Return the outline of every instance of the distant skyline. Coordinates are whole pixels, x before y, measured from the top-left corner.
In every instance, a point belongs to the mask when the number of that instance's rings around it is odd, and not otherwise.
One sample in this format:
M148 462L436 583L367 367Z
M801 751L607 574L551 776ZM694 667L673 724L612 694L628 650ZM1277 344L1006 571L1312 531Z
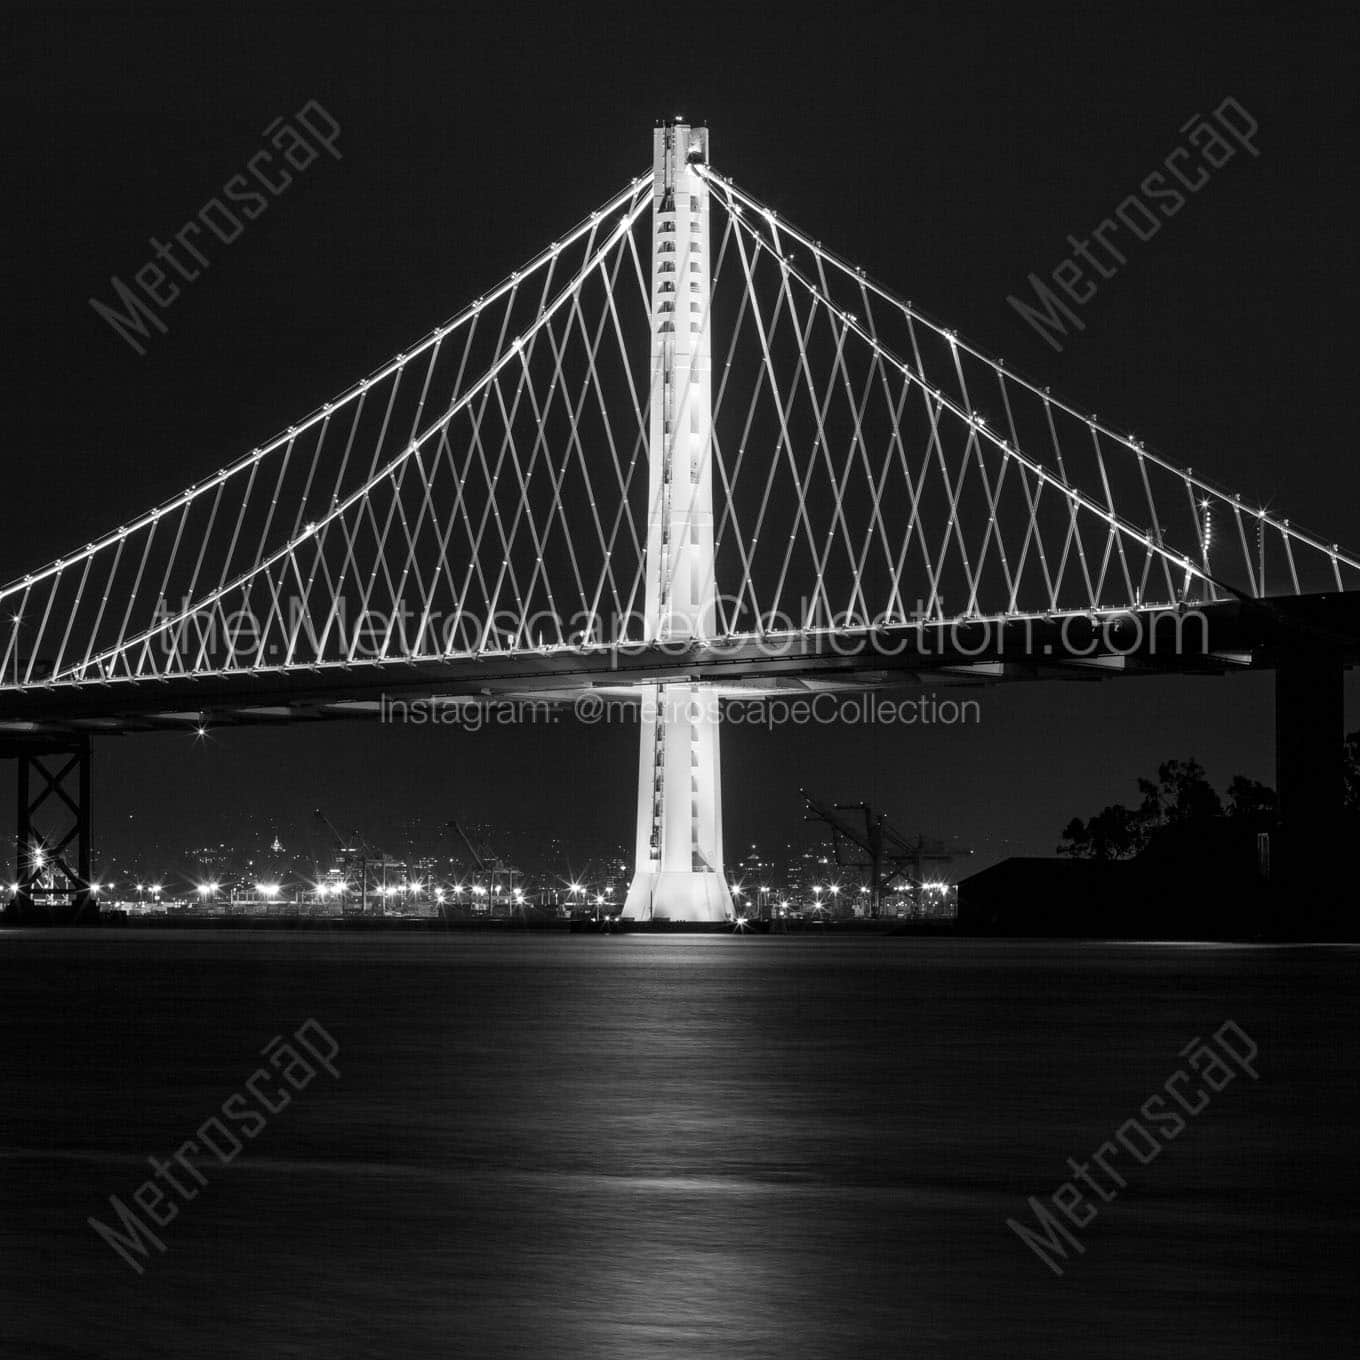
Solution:
M661 24L623 7L538 14L507 43L500 6L321 22L306 13L12 13L5 19L8 215L9 414L0 578L20 576L223 466L447 318L648 164L653 120L680 112L711 127L713 164L988 353L1331 541L1360 546L1360 467L1347 447L1357 358L1352 304L1359 287L1355 14L1242 9L1209 20L1156 4L1127 12L842 5L828 26L793 23L761 7L692 6L687 20L701 54L678 88L658 59ZM802 834L798 791L879 804L899 827L974 845L976 868L1011 853L1051 854L1068 819L1131 797L1134 779L1168 757L1197 757L1220 788L1236 773L1273 782L1272 682L1268 676L975 687L983 718L975 727L731 729L723 733L725 835L730 866L743 844L784 842ZM382 828L417 816L537 829L584 846L633 840L637 728L564 722L552 728L425 732L354 723L96 740L95 844L128 848L142 834L181 846L240 833L246 817L303 821L322 805L338 824ZM156 248L268 144L266 130L315 100L338 122L337 156L321 155L230 244L215 240L141 356L89 306L156 258ZM1007 301L1064 259L1227 97L1259 122L1259 156L1236 155L1145 242L1116 236L1126 260L1088 298L1057 352ZM1360 726L1360 676L1347 677L1349 727ZM0 821L11 824L13 788L0 782Z

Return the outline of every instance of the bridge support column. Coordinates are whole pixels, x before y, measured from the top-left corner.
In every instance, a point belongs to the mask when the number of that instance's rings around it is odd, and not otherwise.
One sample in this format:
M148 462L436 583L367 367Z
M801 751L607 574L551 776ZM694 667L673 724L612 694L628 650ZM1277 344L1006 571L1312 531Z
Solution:
M66 923L94 920L98 913L98 903L91 889L90 851L91 809L91 743L87 736L58 745L19 748L15 752L17 768L14 898L12 913L18 920L46 923Z
M1329 650L1306 649L1282 658L1275 672L1276 782L1279 801L1279 848L1272 856L1276 880L1282 892L1282 922L1291 933L1327 935L1341 925L1334 914L1341 901L1338 892L1342 854L1344 704L1342 659Z
M708 706L714 702L706 689L687 685L653 686L643 702L636 871L623 912L629 919L720 922L733 915L730 894L722 869L721 794L718 716Z
M714 633L716 598L712 475L709 232L709 188L693 167L708 160L708 130L677 123L656 128L652 269L652 338L649 446L649 501L645 566L647 638L660 642L704 639ZM622 913L628 919L721 922L734 914L723 870L718 709L713 692L688 683L646 687L643 692L635 875Z

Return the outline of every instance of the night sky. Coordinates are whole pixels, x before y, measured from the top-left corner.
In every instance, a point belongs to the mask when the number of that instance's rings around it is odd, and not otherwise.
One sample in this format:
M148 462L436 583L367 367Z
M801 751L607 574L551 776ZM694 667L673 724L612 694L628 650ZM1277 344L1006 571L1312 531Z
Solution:
M711 127L713 165L990 354L1327 540L1360 548L1360 467L1351 446L1355 403L1360 18L1352 6L828 5L815 22L781 6L520 6L504 3L371 10L232 6L9 7L1 27L6 198L4 491L0 496L0 574L6 581L75 547L232 460L442 322L649 165L654 120L682 113ZM797 789L881 804L901 826L972 843L979 864L1009 853L1049 853L1067 819L1134 796L1133 780L1169 756L1198 756L1220 787L1236 772L1272 780L1272 680L1268 677L1009 686L982 691L979 727L726 732L724 739L727 857L803 835ZM555 728L435 733L347 724L100 741L97 745L97 840L120 854L144 839L185 846L232 836L245 811L292 825L318 805L377 836L404 819L464 816L494 827L552 829L583 846L632 841L637 731L585 729L567 721ZM1185 138L1181 125L1232 96L1259 121L1259 158L1238 154L1080 310L1086 327L1055 354L1006 302L1032 271L1046 275ZM131 276L264 142L264 128L313 99L340 121L342 159L317 161L185 290L139 357L88 305ZM1360 690L1350 678L1348 724L1360 726Z

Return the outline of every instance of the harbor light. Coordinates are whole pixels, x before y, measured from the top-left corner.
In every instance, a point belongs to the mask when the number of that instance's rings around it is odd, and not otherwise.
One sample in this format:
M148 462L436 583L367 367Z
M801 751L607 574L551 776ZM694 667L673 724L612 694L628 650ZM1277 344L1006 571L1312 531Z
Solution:
M278 896L280 889L279 884L271 882L260 882L255 885L257 891L261 897L271 900Z

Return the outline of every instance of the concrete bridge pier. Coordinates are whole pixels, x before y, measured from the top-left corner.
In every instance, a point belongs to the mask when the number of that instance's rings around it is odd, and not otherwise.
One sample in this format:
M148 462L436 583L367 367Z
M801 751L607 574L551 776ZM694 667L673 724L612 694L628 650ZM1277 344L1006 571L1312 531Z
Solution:
M1279 800L1279 827L1271 874L1280 891L1281 923L1289 934L1322 939L1344 933L1341 906L1355 891L1346 892L1344 881L1350 872L1345 851L1343 753L1345 717L1343 684L1344 662L1340 652L1323 646L1293 646L1282 655L1275 671L1276 786Z

